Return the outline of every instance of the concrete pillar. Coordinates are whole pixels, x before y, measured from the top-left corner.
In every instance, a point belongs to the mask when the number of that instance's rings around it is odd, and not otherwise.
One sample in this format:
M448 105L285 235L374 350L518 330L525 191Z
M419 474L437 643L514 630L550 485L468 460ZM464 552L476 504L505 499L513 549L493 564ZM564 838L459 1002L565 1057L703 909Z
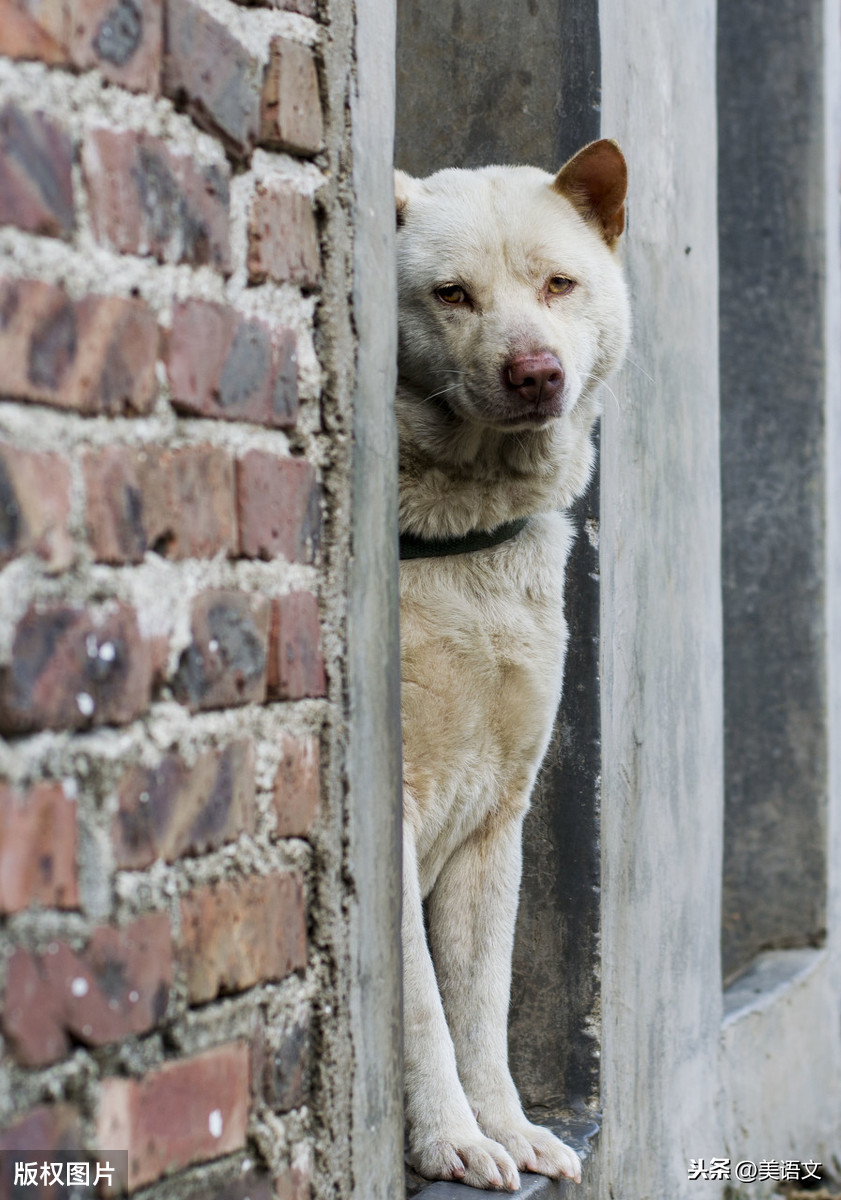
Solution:
M721 1146L715 1110L718 1035L721 1007L719 955L722 795L722 734L716 193L715 10L714 0L684 0L682 4L601 2L602 133L617 138L629 159L629 223L624 251L636 316L631 356L603 417L602 485L603 975L602 1091L604 1117L600 1197L719 1196L721 1184L687 1181L687 1162Z
M347 832L349 859L355 876L357 907L354 913L351 1025L355 1071L352 1106L352 1194L359 1200L394 1200L403 1188L402 963L400 943L402 790L400 759L399 662L396 513L397 509L397 454L393 402L396 378L396 278L394 260L394 199L391 154L394 126L394 7L382 0L355 0L356 72L351 98L354 196L353 311L357 336L356 383L353 410L352 537L348 603L349 777L351 818Z

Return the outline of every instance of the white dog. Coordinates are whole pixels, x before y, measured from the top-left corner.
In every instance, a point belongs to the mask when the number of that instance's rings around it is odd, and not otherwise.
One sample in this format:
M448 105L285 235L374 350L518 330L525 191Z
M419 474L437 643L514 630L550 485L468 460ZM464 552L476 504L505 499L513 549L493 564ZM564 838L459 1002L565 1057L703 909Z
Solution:
M564 570L573 532L564 510L587 485L593 462L591 430L599 411L598 384L621 363L629 335L629 310L623 276L612 252L624 226L626 164L616 143L602 139L584 148L553 177L535 168L511 167L442 171L422 181L396 173L400 340L397 409L400 443L401 615L404 770L404 952L406 1107L410 1160L423 1176L516 1191L520 1169L581 1180L576 1152L525 1117L507 1065L507 1024L512 950L521 868L521 827L560 699L566 638L563 604ZM428 941L421 904L428 901Z

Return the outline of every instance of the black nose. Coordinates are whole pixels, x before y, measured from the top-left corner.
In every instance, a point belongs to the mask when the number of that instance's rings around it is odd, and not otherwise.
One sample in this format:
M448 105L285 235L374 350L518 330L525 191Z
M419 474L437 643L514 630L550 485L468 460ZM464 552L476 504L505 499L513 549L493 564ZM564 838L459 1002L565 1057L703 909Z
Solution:
M532 354L516 355L503 366L503 377L505 384L509 389L517 392L522 399L533 405L550 402L564 386L564 372L559 360L547 350Z

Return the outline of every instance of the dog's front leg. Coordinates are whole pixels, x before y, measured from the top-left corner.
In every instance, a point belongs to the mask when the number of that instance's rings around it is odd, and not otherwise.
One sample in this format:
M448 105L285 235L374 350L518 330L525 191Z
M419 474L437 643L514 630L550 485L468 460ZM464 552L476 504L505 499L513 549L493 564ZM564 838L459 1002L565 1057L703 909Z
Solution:
M527 1121L508 1067L507 1030L512 954L521 870L521 815L503 816L496 812L454 852L439 876L429 900L430 939L437 977L464 1091L484 1133L504 1146L520 1168L555 1177L566 1176L580 1182L581 1166L577 1154L548 1131Z
M453 1042L448 1031L425 934L414 835L404 821L403 947L404 967L404 1022L406 1109L411 1163L426 1178L460 1180L475 1187L515 1190L519 1187L519 1177L514 1163L503 1147L482 1134L458 1078Z

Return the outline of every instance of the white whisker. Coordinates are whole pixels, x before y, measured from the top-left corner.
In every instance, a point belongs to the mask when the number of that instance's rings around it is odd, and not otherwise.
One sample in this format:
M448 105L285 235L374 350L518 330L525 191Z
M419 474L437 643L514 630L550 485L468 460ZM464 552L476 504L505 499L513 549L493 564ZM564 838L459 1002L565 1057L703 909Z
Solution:
M424 399L427 401L433 399L446 393L457 389L460 385L459 383L455 383L427 395Z
M605 381L599 377L591 373L585 373L584 377L594 380L605 388L611 396L616 404L617 412L621 412L623 408L623 404L611 386Z
M640 371L640 373L654 385L655 381L642 367L642 366L626 355L626 361Z

